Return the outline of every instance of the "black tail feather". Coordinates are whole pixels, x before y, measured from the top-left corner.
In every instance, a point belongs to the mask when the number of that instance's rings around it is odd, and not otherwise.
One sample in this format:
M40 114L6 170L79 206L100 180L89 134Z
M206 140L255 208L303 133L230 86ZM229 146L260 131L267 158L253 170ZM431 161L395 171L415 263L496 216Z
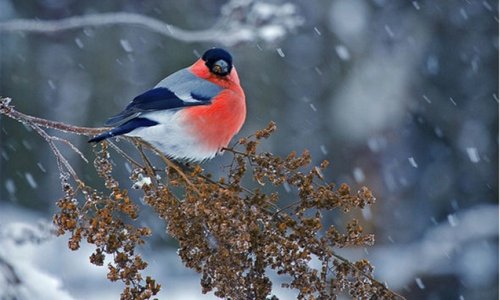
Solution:
M112 130L111 131L105 132L98 135L93 138L88 140L88 143L97 143L105 139L113 137Z
M91 143L95 142L96 143L109 138L116 136L122 135L128 133L137 128L153 126L158 124L157 122L144 118L135 118L117 127L116 127L109 131L100 134L89 140L88 142Z

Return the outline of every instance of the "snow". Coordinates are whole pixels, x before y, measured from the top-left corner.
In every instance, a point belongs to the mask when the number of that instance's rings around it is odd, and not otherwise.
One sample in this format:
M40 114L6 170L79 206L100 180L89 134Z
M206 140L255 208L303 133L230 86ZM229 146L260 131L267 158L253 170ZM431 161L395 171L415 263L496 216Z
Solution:
M460 11L460 13L465 20L469 19L468 18L468 15L464 8L461 8Z
M467 147L466 150L467 154L469 158L472 163L476 163L480 162L480 156L479 156L477 148L473 147Z
M47 233L39 228L25 223L15 222L8 222L6 216L5 207L2 207L2 215L0 221L0 298L5 299L15 296L16 299L31 299L50 300L54 299L69 300L75 299L63 288L62 281L58 278L46 272L34 265L34 261L41 258L45 259L44 253L38 251L38 247L35 244L38 239L47 239ZM11 218L13 211L15 216L17 213L8 208ZM19 279L18 283L13 282L13 279Z
M289 184L287 184L289 183L285 181L283 185L284 188L287 193L290 193L291 192L291 188Z
M282 37L286 34L286 29L279 25L269 25L262 27L259 31L259 35L264 41L268 42L272 42Z
M325 145L320 145L320 149L323 155L327 155L328 153L328 151Z
M453 98L454 97L449 97L449 99L455 107L456 105L457 107L457 104Z
M133 52L133 49L129 41L125 39L120 39L120 44L124 51L128 53Z
M359 45L365 36L365 32L369 24L370 16L369 18L368 2L361 0L340 0L332 3L330 11L330 29L344 42L350 46L355 45Z
M5 187L8 192L10 195L14 195L16 191L16 187L14 181L11 179L7 179L5 182Z
M370 206L366 206L366 207L362 209L362 212L361 210L364 219L366 220L370 220L374 217L373 216L372 210Z
M40 170L44 173L46 173L46 170L41 162L38 162L37 165Z
M385 30L389 36L389 37L394 38L394 33L390 27L390 26L386 24L384 27Z
M449 214L447 217L448 221L450 225L450 226L455 227L458 225L456 218L453 214Z
M411 282L420 274L436 275L455 274L461 278L475 280L466 274L475 270L474 263L479 265L477 269L481 268L479 272L474 272L473 276L480 276L478 280L483 280L483 284L487 284L488 280L496 280L494 275L497 271L498 259L498 242L483 244L476 247L477 241L489 239L494 240L498 235L498 205L480 205L460 212L450 218L427 230L421 239L406 245L398 244L391 246L380 246L372 249L369 259L377 268L377 273L380 280L389 282L392 288L401 288Z
M415 280L416 283L420 290L421 288L421 290L425 289L425 286L421 278L419 277L418 276Z
M83 43L80 38L75 38L75 40L74 40L76 44L78 47L78 48L82 49L84 47Z
M348 61L351 57L349 52L347 48L345 46L341 45L337 45L335 48L335 50L340 59L344 61Z
M55 237L50 234L50 219L40 219L40 215L0 202L0 299L13 299L9 296L15 295L19 299L64 300L83 299L87 300L116 299L121 292L123 287L120 283L109 282L106 278L107 268L95 266L89 263L89 255L94 251L92 247L83 242L79 251L70 251L67 247L67 236ZM200 284L200 276L196 272L185 267L174 249L164 248L158 251L144 247L138 249L149 264L145 274L150 275L162 284L162 290L158 296L159 299L177 299L200 300L219 299L211 294L202 294ZM278 289L275 294L281 299L293 299L290 289ZM13 274L21 279L21 285L12 285ZM283 279L274 276L273 281ZM12 270L6 268L5 261Z
M38 185L33 176L31 173L27 172L26 174L25 172L25 178L30 186L31 188L35 189L39 186Z
M408 160L412 167L417 168L418 168L418 165L414 157L409 157Z
M361 168L357 167L355 169L354 167L353 173L354 179L359 183L364 181L365 180L365 176L363 170Z
M145 185L151 185L152 182L150 177L144 176L141 174L139 174L138 179L133 185L133 188L136 189L140 189Z
M285 58L285 55L282 49L283 48L277 48L276 50L279 56L283 58L284 56Z
M426 68L429 73L433 75L437 75L439 72L440 66L438 57L435 55L429 55L426 61Z
M248 112L246 121L238 137L248 136L272 119L278 122L279 133L259 148L275 154L311 148L315 166L323 159L336 161L324 174L330 181L348 181L354 190L365 184L381 199L374 206L352 213L374 225L364 227L376 234L377 244L369 253L380 259L371 259L376 268L375 274L405 295L415 291L424 298L468 298L485 287L488 293L497 283L484 286L499 274L493 267L498 263L498 229L490 232L487 226L498 222L497 206L487 212L473 205L498 201L498 101L498 78L488 63L498 59L498 39L492 37L498 26L498 4L490 0L466 1L456 6L447 1L428 2L413 0L399 5L386 0L346 0L297 2L230 0L223 3L204 4L204 9L187 9L187 21L164 26L164 32L185 36L176 26L195 32L186 41L151 33L147 28L131 25L129 31L93 26L51 34L7 33L0 68L16 70L2 79L6 90L12 91L13 104L23 112L81 126L96 127L140 93L150 88L161 78L193 62L208 47L229 46L247 96ZM49 220L61 193L54 156L35 132L28 133L18 124L1 117L0 164L0 203L20 203L47 212L44 218ZM89 247L76 252L67 251L67 237L44 242L27 255L34 268L61 282L59 289L78 299L114 299L119 295L120 284L107 284L104 270L88 265ZM184 269L178 258L167 253L165 226L151 210L144 209L139 222L156 222L153 240L160 239L163 243L146 243L152 250L150 267L164 286L166 295L173 299L200 298L199 276ZM0 1L1 20L36 15L40 20L52 18L49 11L26 6L13 7L10 1ZM85 165L65 144L57 143L83 180L93 185L92 163ZM171 15L186 8L182 2L148 7L149 16L164 22L172 22ZM114 155L113 174L124 188L135 184L128 179L133 167ZM203 165L216 179L223 175L233 156L227 153ZM83 137L62 134L91 157L93 153ZM81 11L86 14L105 12L82 3ZM130 197L140 205L142 191L130 190ZM126 143L121 143L132 156L139 159L138 153ZM289 185L278 191L286 196L294 196ZM211 17L210 28L201 26L208 11ZM444 284L434 296L434 278ZM130 5L126 11L141 13L147 12ZM213 35L212 24L226 32ZM93 56L98 52L104 58L97 65ZM467 221L467 215L482 214L472 222ZM138 180L138 187L149 182L146 177ZM102 70L107 70L105 85L103 89ZM417 277L427 289L419 291ZM338 219L328 215L325 225ZM61 3L59 11L72 12ZM35 224L37 216L24 222ZM32 257L39 253L46 262ZM7 214L0 212L0 224ZM460 284L460 291L453 289L453 284ZM28 43L35 34L37 43ZM238 8L221 11L230 5ZM496 220L489 215L496 211Z
M54 84L53 80L49 79L47 83L48 83L48 84L51 89L51 90L55 90L56 89L56 85Z

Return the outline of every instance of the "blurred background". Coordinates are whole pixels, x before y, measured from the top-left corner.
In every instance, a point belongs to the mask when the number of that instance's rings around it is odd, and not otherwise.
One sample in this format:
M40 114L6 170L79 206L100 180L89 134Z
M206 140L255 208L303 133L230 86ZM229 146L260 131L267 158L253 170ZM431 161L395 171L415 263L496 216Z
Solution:
M376 246L365 249L343 249L342 254L353 259L367 257L375 266L375 276L409 299L498 299L498 64L498 2L492 0L478 1L400 1L378 0L270 1L235 0L231 1L62 1L52 0L24 1L0 0L0 22L18 18L49 19L112 12L132 12L152 17L186 30L198 31L208 29L230 11L235 13L221 28L231 29L234 38L188 42L158 34L141 26L125 25L90 27L47 33L0 31L0 95L11 97L18 110L36 116L83 126L99 126L138 94L150 88L167 75L192 63L208 48L221 45L231 51L247 96L248 116L239 136L246 136L275 120L279 131L260 148L281 155L309 149L317 164L326 159L332 162L325 177L337 183L345 182L356 188L366 185L372 189L378 200L372 207L346 215L339 213L326 214L326 222L341 225L354 216L361 219L367 232L376 234ZM14 293L21 299L117 299L122 285L106 282L106 269L93 266L88 262L89 246L73 253L66 248L67 237L51 238L46 232L61 193L55 158L44 140L15 121L0 116L0 299ZM146 270L163 285L160 299L214 299L213 295L202 295L197 274L184 268L175 253L177 247L164 231L164 224L138 198L144 224L152 227L155 233L142 250L151 266ZM70 151L66 151L71 163L91 184L100 184L91 167ZM218 177L232 157L226 154L202 165ZM124 187L131 186L125 163L117 158L115 172ZM92 151L83 136L64 136L76 144L91 159ZM294 298L293 292L279 289L275 283L277 295L284 299ZM282 190L282 203L295 200L294 194Z

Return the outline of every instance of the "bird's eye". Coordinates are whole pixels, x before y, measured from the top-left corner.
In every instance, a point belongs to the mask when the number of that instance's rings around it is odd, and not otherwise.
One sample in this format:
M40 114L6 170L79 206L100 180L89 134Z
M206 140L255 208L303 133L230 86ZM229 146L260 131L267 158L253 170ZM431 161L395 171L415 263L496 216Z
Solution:
M219 65L214 65L212 69L213 73L217 74L221 74L223 71L221 66Z
M211 72L215 74L220 76L224 76L228 74L230 71L230 67L226 61L222 60L219 60L214 63L213 64L211 68Z

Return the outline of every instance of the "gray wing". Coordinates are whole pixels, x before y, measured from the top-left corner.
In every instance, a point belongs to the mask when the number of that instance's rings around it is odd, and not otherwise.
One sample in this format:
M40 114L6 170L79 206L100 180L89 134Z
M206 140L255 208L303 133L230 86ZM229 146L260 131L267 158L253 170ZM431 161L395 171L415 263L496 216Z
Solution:
M137 117L146 112L175 109L189 106L206 105L211 104L211 100L221 92L222 88L217 85L196 76L187 69L182 69L159 82L154 88L143 93L134 98L123 111L107 120L105 125L110 126L116 126Z

